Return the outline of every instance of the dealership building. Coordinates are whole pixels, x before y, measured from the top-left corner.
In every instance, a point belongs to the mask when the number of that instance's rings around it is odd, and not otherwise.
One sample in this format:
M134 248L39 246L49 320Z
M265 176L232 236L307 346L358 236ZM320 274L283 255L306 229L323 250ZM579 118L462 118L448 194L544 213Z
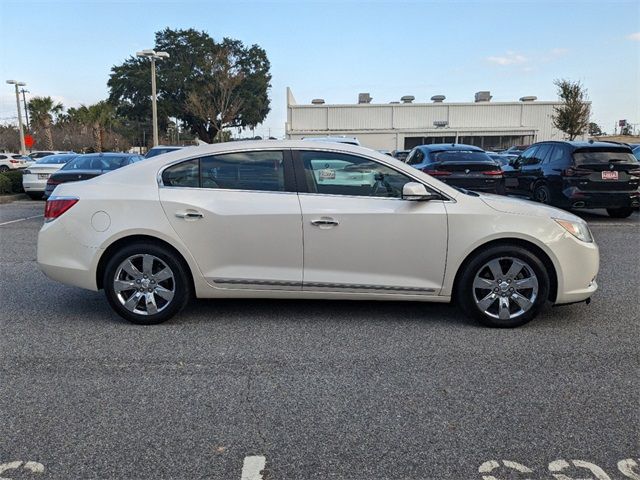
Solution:
M443 95L434 95L429 103L416 103L414 96L404 96L399 101L386 104L375 104L368 93L358 94L358 104L326 104L323 99L315 99L309 104L297 104L292 92L288 87L287 92L287 111L286 138L299 139L307 137L336 136L357 137L362 145L375 149L395 150L410 149L417 145L436 143L462 143L475 145L488 150L519 145L527 145L538 141L563 139L563 134L552 126L553 109L561 103L554 101L539 101L533 96L526 96L511 102L492 102L490 92L483 91L475 93L475 101L467 103L449 103Z

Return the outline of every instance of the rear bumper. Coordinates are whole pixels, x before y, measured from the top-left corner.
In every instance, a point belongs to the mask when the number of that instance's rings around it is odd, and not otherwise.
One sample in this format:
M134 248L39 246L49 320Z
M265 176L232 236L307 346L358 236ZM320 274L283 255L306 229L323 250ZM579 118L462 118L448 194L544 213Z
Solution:
M46 186L47 180L38 180L35 175L25 175L23 178L23 187L26 192L44 192Z
M435 177L447 184L450 185L471 190L495 193L499 189L503 182L503 177L495 177L471 178L473 179L462 177L450 176L448 177Z
M570 187L563 191L564 196L569 207L580 208L609 208L632 207L636 207L640 206L640 192L636 190L634 191L600 191L596 192L590 191L584 191L574 187Z

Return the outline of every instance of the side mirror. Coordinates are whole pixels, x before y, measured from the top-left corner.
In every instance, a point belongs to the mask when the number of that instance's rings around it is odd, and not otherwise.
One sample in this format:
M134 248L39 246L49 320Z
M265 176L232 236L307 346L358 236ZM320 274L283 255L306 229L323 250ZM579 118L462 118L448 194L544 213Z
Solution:
M426 201L431 200L440 199L440 195L429 193L426 188L422 183L414 182L409 182L404 185L402 191L402 199L406 200L415 201Z

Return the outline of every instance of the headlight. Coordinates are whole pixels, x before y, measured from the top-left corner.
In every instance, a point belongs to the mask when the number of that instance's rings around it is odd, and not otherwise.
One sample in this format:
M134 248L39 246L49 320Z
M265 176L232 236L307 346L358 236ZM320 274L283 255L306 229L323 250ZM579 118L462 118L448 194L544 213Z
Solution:
M554 218L553 220L566 230L568 232L580 240L584 242L589 243L593 242L593 238L589 229L586 223L582 222L575 222Z

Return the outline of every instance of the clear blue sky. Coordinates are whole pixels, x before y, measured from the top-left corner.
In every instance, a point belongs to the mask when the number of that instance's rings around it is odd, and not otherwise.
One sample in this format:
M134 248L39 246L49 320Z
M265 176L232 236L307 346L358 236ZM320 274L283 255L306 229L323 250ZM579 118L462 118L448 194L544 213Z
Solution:
M0 122L15 121L15 101L6 79L25 80L32 95L49 95L70 106L98 101L108 96L106 84L112 65L120 63L137 50L153 47L154 32L166 27L203 29L216 39L229 36L250 44L256 43L265 49L272 64L272 112L256 133L283 136L286 117L285 88L290 85L299 104L321 96L329 103L355 103L359 92L370 92L375 102L387 103L410 93L419 101L428 101L433 94L445 94L448 101L471 101L477 90L491 90L495 101L515 100L524 95L535 95L542 100L556 99L554 78L567 78L584 82L593 103L593 119L610 133L618 118L640 123L640 1L506 1L499 2L413 1L255 2L235 1L132 2L126 1L50 1L40 2L0 0L0 102Z

